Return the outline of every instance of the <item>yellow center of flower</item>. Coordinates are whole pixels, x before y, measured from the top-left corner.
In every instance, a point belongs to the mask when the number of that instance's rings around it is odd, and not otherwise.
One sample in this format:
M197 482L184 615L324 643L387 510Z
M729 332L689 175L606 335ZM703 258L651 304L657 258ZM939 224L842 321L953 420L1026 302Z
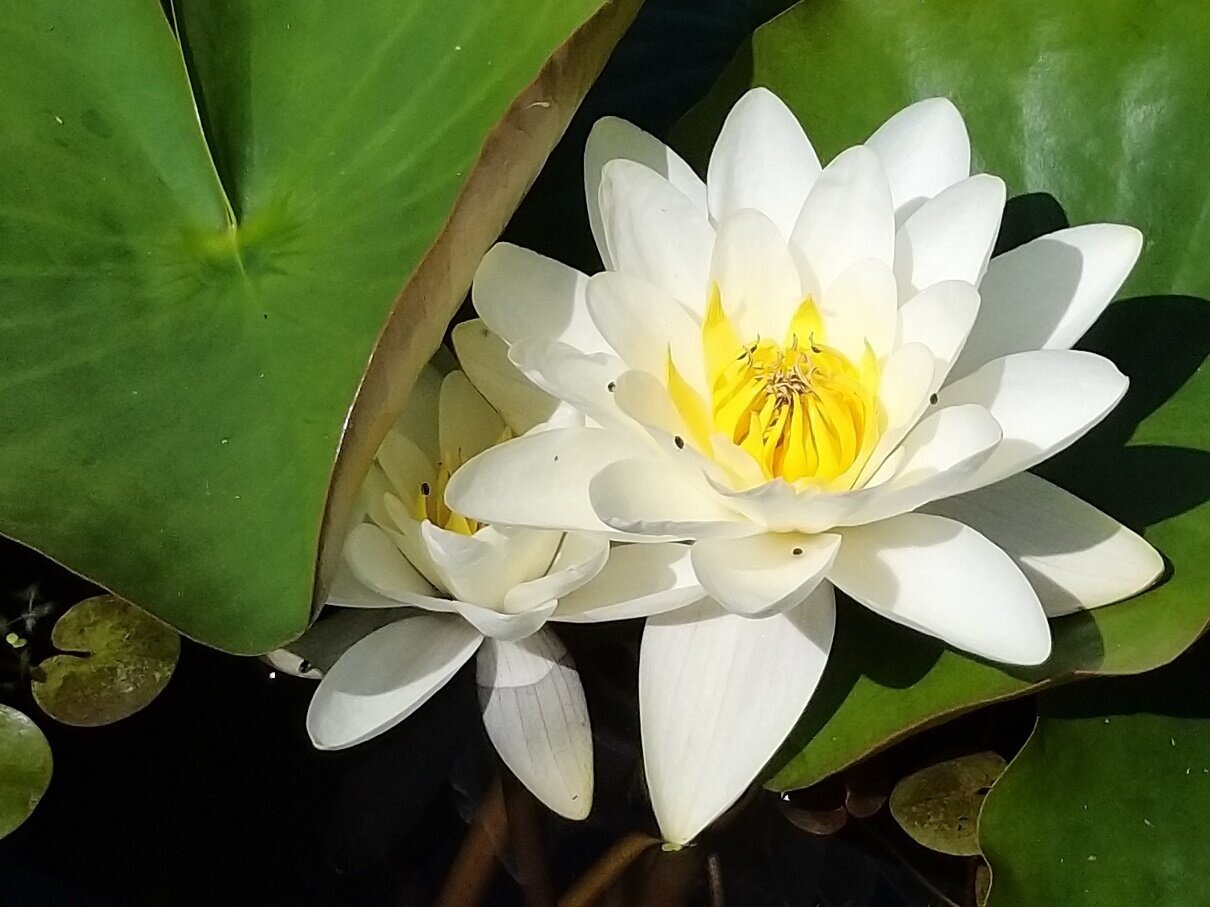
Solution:
M812 300L804 301L794 316L781 343L760 336L744 343L724 309L716 286L712 292L701 332L710 398L704 402L678 372L669 355L669 388L675 405L691 429L695 445L707 453L711 450L711 437L720 434L750 455L768 480L780 478L792 483L803 479L828 488L851 487L871 451L879 433L877 409L878 364L868 344L859 366L838 350L827 345L823 322Z
M421 483L417 494L412 503L412 515L418 522L427 519L440 528L468 536L472 535L482 526L480 522L469 518L450 509L445 502L445 491L452 474L462 463L456 463L452 471L443 463L438 463L436 481Z

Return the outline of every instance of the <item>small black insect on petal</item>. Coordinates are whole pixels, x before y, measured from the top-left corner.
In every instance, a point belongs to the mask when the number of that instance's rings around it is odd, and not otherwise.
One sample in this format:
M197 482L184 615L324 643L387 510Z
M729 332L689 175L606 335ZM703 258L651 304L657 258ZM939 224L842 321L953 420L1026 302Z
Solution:
M684 449L685 445L685 440L680 436L678 435L674 437L674 443L678 449Z
M422 482L420 488L422 495L427 496L429 495L431 491L429 483Z
M930 395L930 403L935 405L938 401L938 395L935 393Z
M796 547L792 549L792 555L797 556L801 556L804 552L801 547Z

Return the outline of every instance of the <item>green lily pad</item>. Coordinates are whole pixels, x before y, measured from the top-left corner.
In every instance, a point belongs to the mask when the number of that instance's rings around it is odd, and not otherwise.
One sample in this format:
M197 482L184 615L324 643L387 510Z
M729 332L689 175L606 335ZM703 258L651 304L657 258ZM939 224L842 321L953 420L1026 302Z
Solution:
M170 679L180 653L180 636L175 630L135 606L114 596L98 596L78 603L59 618L52 631L52 643L67 654L55 655L41 662L37 672L42 676L31 683L34 700L48 715L65 724L77 726L101 726L121 720L144 708L160 694Z
M1202 907L1210 890L1210 862L1206 858L1206 817L1210 812L1210 703L1204 695L1210 650L1203 644L1168 668L1143 677L1090 683L1040 696L1038 725L1033 735L988 796L980 821L980 839L993 871L989 907L1015 907L1022 904L1060 904L1069 907L1102 907L1109 904L1153 904L1168 907Z
M435 349L484 249L494 240L638 5L637 0L506 0L326 3L303 0L177 0L173 23L153 0L2 0L0 20L0 425L0 533L30 545L208 644L247 655L268 651L302 633L337 554L353 491L422 364Z
M0 705L0 838L6 836L22 824L34 810L49 785L52 772L52 755L48 742L40 729L23 713L8 706Z
M1198 638L1210 621L1210 505L1210 376L1200 369L1210 345L1210 230L1203 170L1210 153L1210 97L1202 88L1210 77L1210 7L1189 3L1156 6L1130 0L1094 4L1048 3L1043 0L988 0L963 11L945 0L812 0L759 29L708 99L681 125L681 144L700 162L733 99L753 84L769 86L795 110L825 160L867 137L888 116L912 101L939 94L953 98L968 120L977 168L1003 175L1015 199L1009 205L1002 241L1023 239L1070 223L1113 221L1137 224L1148 238L1143 257L1125 290L1137 297L1113 305L1081 345L1108 354L1131 379L1131 392L1108 423L1038 471L1145 534L1172 563L1171 576L1159 587L1131 601L1054 621L1054 657L1039 669L1018 670L978 661L885 622L854 606L842 607L833 651L823 684L787 746L771 765L770 787L781 790L807 786L924 728L980 706L1081 677L1137 673L1166 664Z
M995 752L979 752L932 765L901 779L892 792L889 802L891 814L903 830L918 843L934 851L957 856L973 856L980 852L978 837L979 814L985 798L992 785L1005 769L1006 761Z

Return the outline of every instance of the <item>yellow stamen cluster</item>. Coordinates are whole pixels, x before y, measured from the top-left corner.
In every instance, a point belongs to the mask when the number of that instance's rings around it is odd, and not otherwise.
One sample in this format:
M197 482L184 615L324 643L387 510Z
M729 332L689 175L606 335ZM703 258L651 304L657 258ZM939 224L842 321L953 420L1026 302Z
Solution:
M412 516L418 521L422 521L426 518L438 527L467 536L473 535L481 526L479 522L451 510L445 503L445 491L451 476L461 463L456 463L453 471L443 463L438 463L435 482L422 482L412 503Z
M720 434L748 453L761 469L766 480L781 478L792 483L804 480L829 488L851 488L878 437L877 397L878 369L876 359L868 345L860 366L826 343L823 323L812 300L803 302L788 328L783 343L760 337L748 343L741 341L714 288L704 322L702 336L710 399L704 402L677 371L669 355L669 388L674 402L691 429L697 447L709 453L712 435Z

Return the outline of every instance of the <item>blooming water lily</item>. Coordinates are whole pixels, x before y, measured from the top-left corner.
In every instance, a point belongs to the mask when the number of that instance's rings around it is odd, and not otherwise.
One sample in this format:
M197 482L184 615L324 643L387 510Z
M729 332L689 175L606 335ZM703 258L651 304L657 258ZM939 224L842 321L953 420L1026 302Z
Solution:
M564 404L565 418L479 454L451 477L445 502L457 512L498 525L612 534L621 540L690 541L692 567L706 594L692 605L648 619L640 653L640 704L646 773L656 815L666 840L685 844L736 801L783 742L820 681L832 642L837 588L880 615L982 658L1028 666L1047 660L1051 644L1047 617L1117 601L1150 585L1163 570L1160 556L1139 536L1061 489L1025 472L1082 436L1122 399L1128 380L1105 358L1069 349L1118 291L1142 249L1134 228L1099 223L1062 230L991 258L1006 197L1003 181L972 174L968 133L955 107L944 99L915 103L824 168L796 119L774 95L758 88L741 99L724 123L704 180L660 142L617 119L598 123L586 150L586 200L605 271L592 277L505 243L491 250L475 278L474 301L483 325L507 345L509 359L537 386Z
M549 808L568 818L584 818L591 808L593 779L592 738L582 685L564 645L545 625L547 621L591 621L649 615L700 598L683 545L622 546L612 554L605 534L489 526L448 508L442 499L445 487L462 462L515 432L531 427L536 412L550 401L507 378L507 360L487 356L491 349L472 340L458 346L470 373L483 377L487 400L461 370L442 376L430 366L421 377L405 412L380 448L362 491L364 515L346 538L343 567L328 597L328 604L353 607L417 607L418 611L371 633L348 649L324 676L312 700L306 725L316 747L333 750L360 743L396 725L420 707L474 656L484 724L505 765Z

